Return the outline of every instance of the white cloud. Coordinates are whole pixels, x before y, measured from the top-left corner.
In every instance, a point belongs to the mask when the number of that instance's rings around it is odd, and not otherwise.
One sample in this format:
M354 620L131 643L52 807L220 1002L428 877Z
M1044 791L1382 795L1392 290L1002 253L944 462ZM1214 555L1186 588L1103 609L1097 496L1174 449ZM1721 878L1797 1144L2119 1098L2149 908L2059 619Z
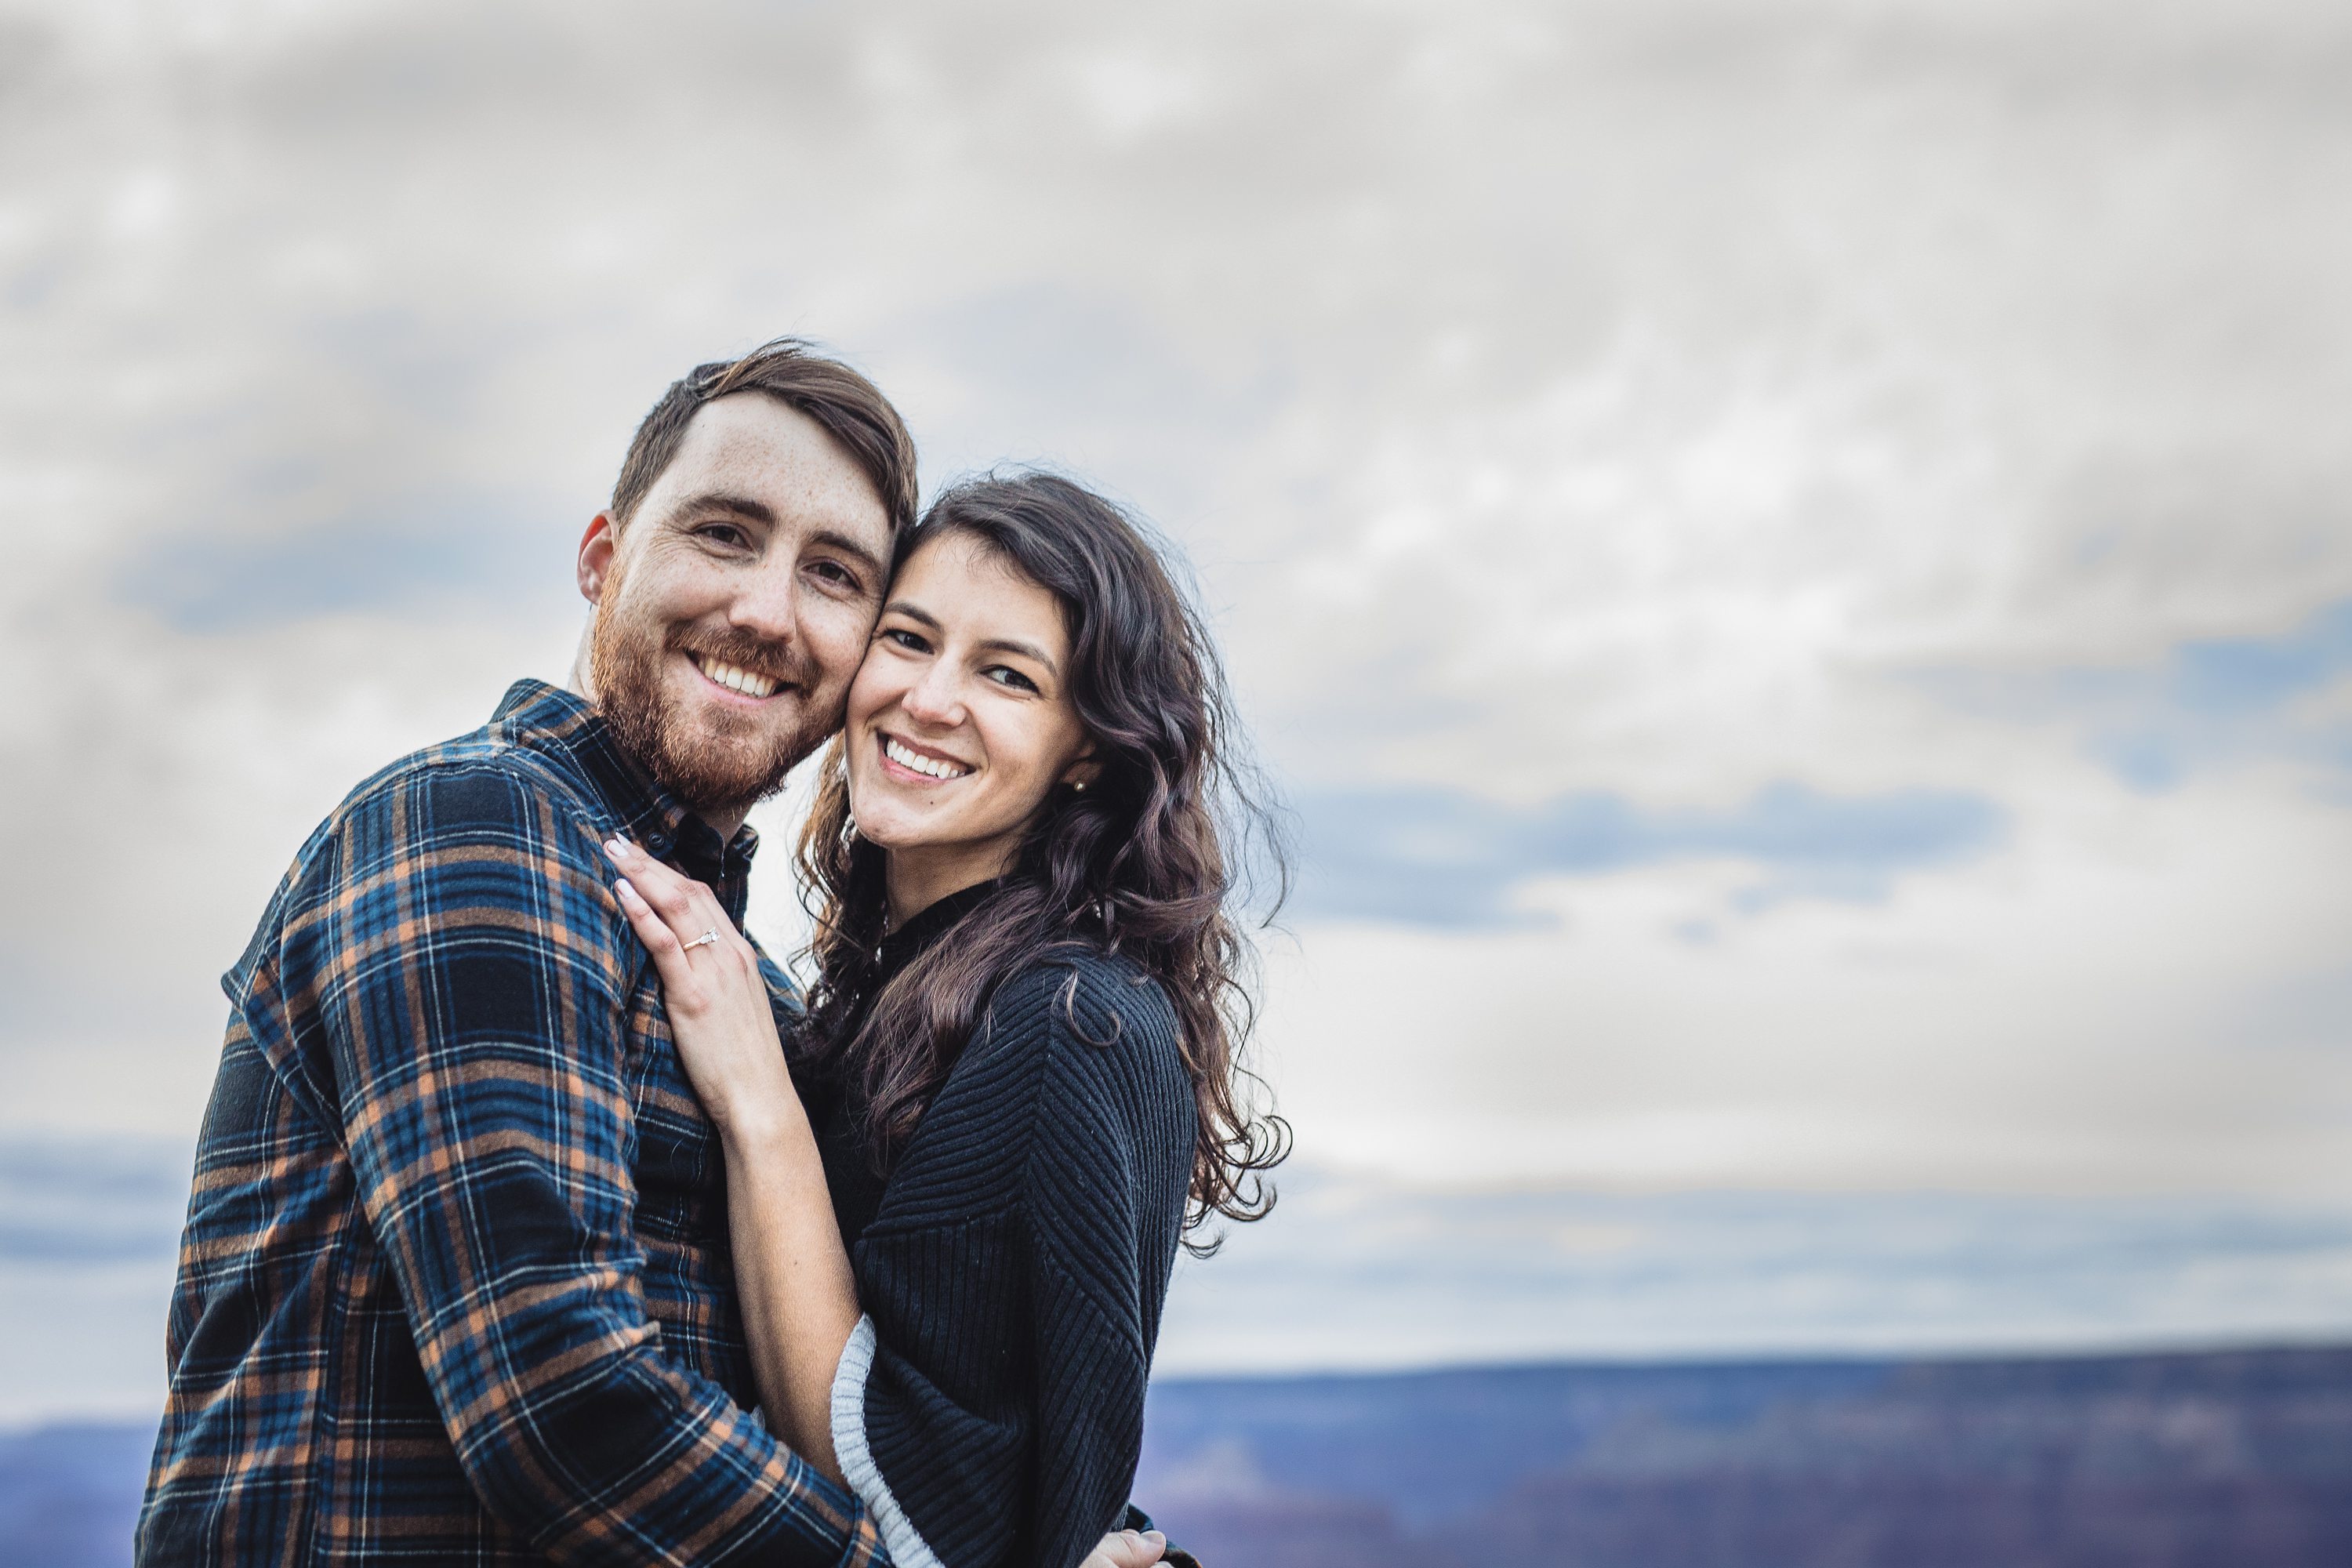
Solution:
M289 853L343 789L392 754L479 721L510 677L562 669L577 621L567 557L642 409L689 362L797 328L852 351L904 401L934 477L1004 455L1060 458L1141 505L1192 549L1268 752L1302 786L1438 788L1527 805L1598 790L1679 820L1722 816L1779 780L1843 798L1926 791L1990 803L2011 832L1972 860L1906 867L1875 902L1795 899L1742 911L1754 862L1662 861L1521 889L1560 929L1468 934L1308 923L1267 1034L1312 1153L1412 1176L2270 1194L2342 1187L2323 1153L2347 1125L2341 678L2259 734L2179 728L2190 762L2168 793L2101 763L2103 712L1956 700L1948 677L2163 670L2187 639L2285 637L2352 593L2345 443L2352 254L2340 8L2315 4L1657 4L1094 7L152 4L51 2L0 23L0 749L12 900L0 918L8 1125L187 1133L211 1074L226 968ZM777 854L761 918L786 924Z
M1310 924L1276 955L1266 1041L1281 1096L1307 1146L1327 1159L1424 1182L1573 1181L1613 1186L1927 1187L2018 1192L2225 1192L2350 1196L2339 1152L2352 1104L2352 1038L2340 1005L2352 890L2308 867L2352 863L2352 818L2287 781L2248 777L2145 800L2088 784L2023 803L2020 843L1965 867L1914 875L1882 902L1793 901L1742 912L1752 868L1725 861L1671 864L1547 883L1528 894L1559 925L1502 933Z

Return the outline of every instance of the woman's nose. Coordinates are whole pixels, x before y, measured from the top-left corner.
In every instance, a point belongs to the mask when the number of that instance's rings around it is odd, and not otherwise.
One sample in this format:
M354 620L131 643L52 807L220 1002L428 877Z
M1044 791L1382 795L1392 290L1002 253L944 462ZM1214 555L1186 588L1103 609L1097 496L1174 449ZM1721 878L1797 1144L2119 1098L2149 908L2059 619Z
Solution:
M935 665L920 677L903 697L901 706L913 717L926 723L942 727L953 727L962 722L963 708L953 676L939 665Z

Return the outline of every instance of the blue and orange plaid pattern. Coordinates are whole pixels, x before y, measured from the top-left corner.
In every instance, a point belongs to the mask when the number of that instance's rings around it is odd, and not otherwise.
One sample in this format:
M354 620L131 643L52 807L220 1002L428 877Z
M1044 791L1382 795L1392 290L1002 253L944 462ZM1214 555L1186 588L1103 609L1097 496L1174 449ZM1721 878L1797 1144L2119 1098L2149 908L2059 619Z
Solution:
M619 831L714 886L740 922L753 837L724 844L625 760L588 703L549 686L521 682L483 730L397 763L358 788L305 844L226 985L232 1018L200 1145L168 1334L171 1387L139 1531L139 1559L149 1564L887 1563L877 1532L856 1500L779 1445L762 1427L731 1284L719 1151L672 1050L656 979L611 893L601 839ZM780 1007L794 1005L783 975L769 967Z

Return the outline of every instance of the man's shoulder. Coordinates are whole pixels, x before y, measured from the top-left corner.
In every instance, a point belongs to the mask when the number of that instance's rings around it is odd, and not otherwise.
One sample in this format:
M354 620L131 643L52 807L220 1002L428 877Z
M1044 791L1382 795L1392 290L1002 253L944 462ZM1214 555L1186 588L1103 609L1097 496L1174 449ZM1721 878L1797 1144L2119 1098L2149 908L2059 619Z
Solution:
M602 868L596 846L621 825L588 774L562 746L545 744L535 729L517 722L503 706L499 714L475 730L407 753L382 766L353 787L319 826L298 858L296 873L331 862L361 876L388 858L409 861L436 848L489 843L520 847Z
M388 804L426 797L449 814L415 824L427 831L442 819L461 826L480 814L506 815L522 804L589 818L611 815L589 776L562 750L532 743L530 733L502 719L495 719L479 728L408 753L383 765L355 786L331 815L330 822L383 809Z
M612 897L600 842L614 826L590 780L572 769L562 747L535 743L534 732L509 722L512 699L488 725L397 758L360 782L314 829L289 866L242 956L223 978L230 998L242 1006L274 970L289 974L343 967L352 952L389 953L422 942L445 944L457 929L487 933L534 931L539 952L588 960L596 968L616 972L634 942Z

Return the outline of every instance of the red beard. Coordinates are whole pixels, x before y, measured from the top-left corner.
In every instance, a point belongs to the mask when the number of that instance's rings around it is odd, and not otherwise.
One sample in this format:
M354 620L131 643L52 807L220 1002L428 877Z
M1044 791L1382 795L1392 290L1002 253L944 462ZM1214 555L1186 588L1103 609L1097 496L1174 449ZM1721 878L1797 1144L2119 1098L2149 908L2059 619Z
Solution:
M689 810L719 814L738 812L780 789L789 771L838 729L839 714L812 711L809 700L817 682L814 663L790 645L775 643L734 628L711 633L688 626L660 628L614 609L621 602L622 575L616 564L600 598L591 641L590 669L601 712L623 749ZM697 721L664 692L661 669L667 654L688 649L774 679L796 692L802 723L779 731L751 715L719 712L715 722Z

